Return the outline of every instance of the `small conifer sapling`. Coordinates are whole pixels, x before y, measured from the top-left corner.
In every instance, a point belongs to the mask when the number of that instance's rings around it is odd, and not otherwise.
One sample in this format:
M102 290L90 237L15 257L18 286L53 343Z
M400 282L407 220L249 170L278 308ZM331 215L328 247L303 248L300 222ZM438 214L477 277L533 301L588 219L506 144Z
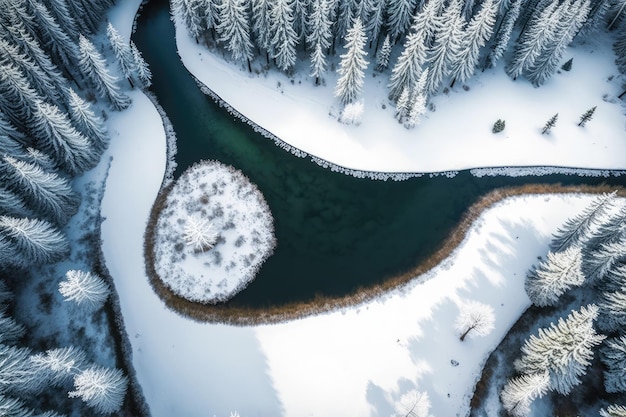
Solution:
M596 109L596 106L594 106L582 115L578 124L578 126L584 127L587 122L592 119L594 113Z
M562 70L566 71L570 71L572 67L573 59L574 58L571 58L563 64L561 68Z
M557 113L548 120L544 126L542 130L542 134L546 134L550 132L551 128L554 127L557 121L558 117L558 113Z
M498 133L504 130L505 126L505 121L501 119L498 119L494 124L492 130L493 133Z

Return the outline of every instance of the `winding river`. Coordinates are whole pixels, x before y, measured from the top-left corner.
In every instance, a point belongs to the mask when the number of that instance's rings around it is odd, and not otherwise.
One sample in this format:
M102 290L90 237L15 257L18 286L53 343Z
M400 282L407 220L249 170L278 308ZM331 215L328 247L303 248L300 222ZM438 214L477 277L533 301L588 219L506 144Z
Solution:
M359 179L325 169L305 158L299 158L281 149L243 122L235 118L202 93L177 56L173 25L166 0L151 0L141 12L133 38L153 72L153 91L172 122L178 138L177 174L200 159L215 159L234 166L244 172L262 191L274 216L278 246L249 287L228 302L233 306L257 308L309 301L318 296L339 297L354 293L357 289L378 284L410 269L434 253L461 219L464 212L483 195L497 188L535 183L548 184L626 185L626 177L585 177L573 175L555 175L516 177L475 177L465 170L452 178L428 175L400 182Z

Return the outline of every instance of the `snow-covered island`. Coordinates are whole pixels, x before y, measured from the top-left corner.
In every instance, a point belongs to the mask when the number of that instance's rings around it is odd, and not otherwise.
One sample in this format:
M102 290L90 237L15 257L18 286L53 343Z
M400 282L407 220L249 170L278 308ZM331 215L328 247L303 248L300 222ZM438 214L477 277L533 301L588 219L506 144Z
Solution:
M188 300L203 303L214 303L226 301L247 286L263 263L272 253L276 243L273 231L273 219L268 206L259 190L238 170L215 161L202 161L187 169L176 181L168 192L160 197L164 199L162 208L155 214L158 218L150 234L147 250L152 252L149 257L154 263L154 273L172 292Z

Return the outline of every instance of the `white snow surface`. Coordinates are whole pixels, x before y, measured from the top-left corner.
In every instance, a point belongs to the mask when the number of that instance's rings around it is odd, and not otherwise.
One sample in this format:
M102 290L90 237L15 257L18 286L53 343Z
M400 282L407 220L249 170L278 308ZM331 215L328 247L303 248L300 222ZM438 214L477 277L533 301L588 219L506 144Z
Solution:
M382 172L440 172L476 168L546 166L603 169L626 169L626 121L623 104L617 97L623 90L611 46L614 40L604 33L595 34L584 43L567 49L563 62L573 57L572 71L560 71L538 89L522 77L514 81L505 74L502 62L481 74L480 69L466 84L468 91L459 83L447 94L441 93L431 99L436 111L427 111L416 128L408 130L394 119L394 105L387 99L390 68L381 74L375 71L374 57L370 56L362 98L364 109L359 126L337 122L342 107L333 96L337 75L330 70L325 76L325 86L315 86L310 74L309 61L300 53L294 76L289 77L272 67L268 72L261 68L266 58L256 59L251 75L246 66L229 63L227 52L210 51L190 37L180 20L176 19L177 46L184 65L200 81L247 118L294 147L339 166L355 170ZM581 115L593 106L597 106L593 119L584 127L577 127ZM559 120L549 134L541 135L542 127L557 112ZM491 130L497 119L505 119L506 129L494 135ZM403 47L396 44L390 63L391 68Z
M115 284L133 351L133 363L153 416L226 416L237 409L241 416L301 417L390 416L399 397L414 388L429 394L432 416L466 416L473 387L486 358L529 304L522 287L526 270L547 252L550 236L565 219L580 212L593 198L585 195L521 196L504 200L480 215L459 247L444 262L405 287L361 305L281 324L241 327L193 322L167 309L152 290L144 270L143 241L147 219L164 174L166 149L164 127L152 103L138 91L131 91L133 105L124 112L112 114L107 123L113 138L107 154L113 157L102 206L102 233L104 257ZM511 84L496 74L473 85L472 91L486 91L487 85L506 87L498 92L507 102L489 105L484 110L508 119L507 130L499 136L476 134L488 130L495 119L467 110L480 107L480 95L460 92L440 99L441 112L431 113L422 125L438 126L437 138L414 131L411 143L404 147L393 146L407 137L402 127L389 128L384 142L366 138L351 140L353 130L381 132L371 107L379 104L366 99L366 115L360 128L346 127L329 118L320 122L316 129L303 129L313 123L310 108L299 103L321 101L319 90L310 89L311 97L295 96L291 86L283 83L289 105L281 128L272 131L282 137L314 131L316 141L304 141L313 153L355 168L391 170L445 170L477 165L541 162L538 158L565 165L624 167L625 150L618 146L616 136L624 137L619 106L599 101L598 92L614 93L616 87L604 79L613 72L608 55L596 53L588 60L581 51L571 51L576 57L573 70L588 71L599 78L588 88L571 89L568 106L550 105L539 91L522 82ZM286 109L276 99L271 106L261 102L261 91L275 89L275 81L257 82L200 50L196 51L212 74L220 73L220 84L236 83L237 90L254 99L248 103L233 101L233 105L280 113ZM495 308L495 329L488 336L461 341L453 326L460 304L471 300L487 304ZM559 110L563 121L572 120L593 104L598 104L597 118L588 124L585 135L562 132L546 138L534 135L538 111L542 122ZM121 2L109 17L122 34L128 34L140 0ZM548 90L575 76L574 72L559 77ZM521 111L512 101L526 97ZM421 139L430 144L417 151ZM328 100L316 108L328 110ZM533 121L532 128L522 121L526 118ZM329 137L338 144L326 146ZM343 134L331 136L339 127ZM463 124L473 118L472 126Z
M213 303L226 301L247 286L254 278L261 265L273 251L275 244L273 218L261 192L240 171L216 161L204 161L191 166L178 178L166 200L166 204L157 221L155 233L155 248L156 270L161 280L175 293L189 300L206 303ZM218 236L217 243L210 250L196 251L193 246L186 243L184 233L185 224L194 216L211 223Z

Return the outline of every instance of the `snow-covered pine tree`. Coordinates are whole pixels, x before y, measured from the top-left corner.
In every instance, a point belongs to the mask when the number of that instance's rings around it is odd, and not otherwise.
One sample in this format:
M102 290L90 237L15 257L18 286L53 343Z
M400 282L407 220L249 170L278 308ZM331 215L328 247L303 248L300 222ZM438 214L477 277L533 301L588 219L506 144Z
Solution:
M407 30L411 22L411 18L414 14L416 9L417 0L397 0L391 1L387 4L387 32L394 43L406 30Z
M248 70L251 73L251 66L250 61L253 56L253 45L250 38L248 2L245 0L223 0L217 5L217 9L220 21L216 28L218 35L218 41L226 44L226 49L230 51L234 60L238 62L247 62Z
M548 391L550 380L548 371L531 374L523 374L517 377L508 380L501 393L500 397L504 408L511 417L527 417L530 413L530 404L537 398L541 398Z
M615 404L612 404L605 408L600 409L599 413L601 417L626 417L626 406L619 405Z
M7 345L14 345L23 337L25 333L25 327L18 323L11 317L7 315L3 307L0 311L0 343Z
M596 285L601 285L605 280L610 270L616 265L626 260L626 234L619 239L619 240L602 244L594 250L587 251L583 268L584 273L587 282Z
M57 61L57 65L61 65L69 70L75 66L76 59L78 55L78 49L76 43L64 32L44 5L34 0L27 0L31 6L31 12L35 19L40 35L40 39L44 47L51 52L52 58Z
M619 69L622 74L626 73L626 24L622 24L618 30L615 43L613 45L613 49L616 55L616 63Z
M294 0L293 6L294 14L294 30L296 33L298 39L298 43L302 43L304 48L306 49L305 39L307 31L307 19L310 13L311 0Z
M98 412L104 414L110 414L119 411L122 405L127 388L127 379L120 370L116 369L94 366L84 370L74 377L74 383L75 391L69 392L70 398L80 398L89 406L93 408Z
M366 39L361 19L357 18L352 28L347 31L345 48L347 53L341 55L341 59L340 66L337 71L339 75L335 91L335 95L343 105L353 102L361 93L364 81L364 71L368 64L366 59L367 53L364 49L366 43Z
M401 396L399 400L394 406L395 414L391 417L428 417L430 416L429 412L431 405L427 392L421 392L413 388Z
M43 1L50 13L61 28L72 40L77 41L78 37L77 23L70 11L68 4L65 0L43 0Z
M289 71L295 63L296 59L296 46L298 41L298 37L293 27L294 16L293 7L293 0L276 0L271 4L270 15L270 40L271 46L270 50L278 68L283 71Z
M55 162L59 168L73 175L78 175L95 166L99 159L100 155L90 140L76 130L72 125L66 113L62 112L57 106L40 102L30 124L30 131L37 140L37 147L47 153Z
M405 88L402 91L396 102L395 116L397 120L401 123L403 122L408 113L410 97L411 93L410 93L409 89Z
M66 301L73 301L80 306L85 306L88 310L93 311L102 307L110 294L110 289L103 279L94 273L77 270L68 270L65 276L67 278L59 283L59 291L63 296Z
M420 77L414 91L413 97L409 106L408 114L404 124L404 125L408 130L416 126L420 121L422 115L425 114L426 110L427 97L425 91L425 86L428 76L429 69L427 68Z
M542 134L544 134L549 133L552 128L553 127L554 127L557 121L558 117L558 113L557 113L548 120L544 126L542 130Z
M80 29L79 32L85 34L93 34L97 32L98 27L103 20L103 17L106 9L112 5L112 1L108 0L73 0L68 2L68 6L71 11L71 14L77 22Z
M326 58L324 51L329 49L331 45L331 40L332 36L329 4L328 0L313 0L311 5L312 11L308 19L308 32L306 36L306 40L311 50L311 63L312 71L311 76L315 78L315 84L319 85L321 77L325 73L327 65Z
M204 219L198 216L188 216L185 222L185 225L183 231L183 238L186 244L192 247L194 251L198 251L200 252L208 250L214 247L217 242L219 237L219 233L213 224L208 219Z
M33 215L32 211L27 208L27 204L21 196L5 186L6 185L0 184L0 215L3 215L15 217L32 217Z
M94 151L99 158L107 147L109 142L109 139L103 119L95 114L90 103L82 99L74 90L70 88L69 93L70 98L68 103L70 120L75 128L86 137L90 139L94 147Z
M122 73L127 79L131 87L134 88L134 84L132 80L134 74L136 70L136 64L128 41L123 38L110 22L108 22L106 30L107 37L112 50L116 58L116 60Z
M386 35L383 42L382 47L378 51L376 57L377 68L376 69L380 72L384 71L388 67L390 54L392 49L389 37L390 36Z
M592 2L588 17L577 35L580 38L584 38L598 31L600 27L605 24L606 17L611 5L610 0L599 0Z
M4 138L0 143L4 144L2 148L2 152L5 153L11 154L11 149L19 154L23 153L21 148L14 148L14 143L20 145L24 145L28 142L24 134L17 129L15 127L10 121L1 109L0 112L0 137Z
M360 0L342 0L337 3L338 9L338 14L336 22L336 36L340 39L344 39L346 35L348 30L353 24L356 18L355 11L357 4Z
M29 83L40 97L45 97L57 104L61 103L60 98L60 94L57 90L58 84L55 84L48 74L41 69L33 60L21 52L18 46L11 44L0 38L0 62L14 65L17 68L24 74Z
M0 391L2 394L15 395L38 392L41 387L40 382L36 374L36 368L32 366L29 360L31 353L30 349L24 347L12 346L0 344L0 362L2 365L0 368Z
M602 222L615 203L616 192L602 194L595 198L585 209L581 214L567 220L564 225L559 228L555 234L553 234L553 238L550 244L550 249L554 252L559 252L564 250L569 246L582 243L591 237L593 230L593 226Z
M602 291L608 292L613 291L619 291L623 288L626 288L626 264L620 264L615 266L609 271L604 280L599 283L598 288Z
M495 317L493 308L489 305L474 301L469 301L461 304L460 306L459 313L455 322L455 330L460 333L460 340L463 341L469 334L471 337L478 336L484 336L488 334L494 329Z
M369 47L371 49L373 42L376 42L375 51L378 51L378 42L384 20L386 8L386 0L371 0L367 2L370 4L370 14L365 22L365 27L366 35L370 41Z
M523 0L512 0L505 14L497 32L495 35L495 41L490 52L487 57L483 69L490 67L494 67L508 48L509 43L514 26L519 16Z
M356 101L346 105L341 113L340 118L340 122L346 124L360 125L364 108L364 104L363 101Z
M582 270L582 251L581 247L577 245L573 245L560 252L548 252L546 261L542 262L536 267L530 270L525 281L525 290L532 303L540 307L550 306L556 304L562 294L563 294L573 287L581 286L585 281L585 276Z
M587 253L591 254L595 251L601 249L602 245L620 242L626 234L626 205L621 205L618 210L609 211L598 224L597 228L593 231L591 237L586 241Z
M603 292L600 296L600 300L598 305L601 313L598 320L598 327L603 331L610 333L618 331L622 333L626 330L626 288L622 288L621 290L609 292ZM626 368L624 368L624 372L626 372ZM626 381L624 381L625 385L626 387Z
M173 16L180 18L190 34L196 41L198 44L200 36L204 33L206 21L204 18L204 0L171 0L171 8Z
M4 259L8 264L0 265L0 269L12 266L22 268L60 261L69 254L69 244L65 236L49 222L37 219L17 218L6 216L0 216L0 240L10 243L9 250L4 253L9 259Z
M626 335L605 340L605 345L600 349L601 359L607 368L604 374L604 382L606 391L610 393L626 392ZM624 409L625 413L626 416L626 409Z
M451 62L450 73L452 80L451 87L457 80L463 83L472 76L478 63L480 50L486 43L492 35L499 5L499 0L485 0L481 5L479 11L472 17L463 33L458 53L455 57L455 61Z
M461 0L452 0L441 16L440 22L445 22L440 25L434 37L434 44L430 52L429 63L430 61L429 74L426 90L429 96L434 94L438 89L444 78L448 74L451 64L456 61L459 53L462 42L463 30L466 23L461 14Z
M541 373L547 370L550 376L550 389L563 394L568 394L574 386L580 384L580 377L585 374L593 358L594 348L604 340L605 336L596 333L593 324L598 315L598 308L595 304L581 307L579 311L573 310L565 319L559 318L557 324L551 323L549 328L540 328L537 336L532 335L525 342L521 350L523 355L514 363L517 371L524 374L532 374Z
M23 198L29 208L41 217L51 221L58 225L64 225L77 212L80 200L67 181L53 172L46 172L36 164L16 159L5 155L3 159L5 163L3 176L16 194Z
M80 370L84 368L87 363L85 353L81 350L72 346L47 350L45 353L39 353L30 357L30 361L37 369L38 374L46 375L48 384L55 386L65 386Z
M271 0L252 0L252 14L251 19L253 32L256 38L256 43L258 46L266 51L266 56L267 62L269 65L269 55L272 54L271 29Z
M32 163L38 166L47 172L56 172L57 170L56 166L54 162L50 157L50 156L39 150L31 147L27 147L25 156L17 159Z
M96 89L97 94L108 101L114 109L119 111L128 107L131 103L130 98L120 91L117 79L112 75L108 71L105 60L92 43L84 36L80 35L79 42L80 55L79 64L79 69L84 76L89 79Z
M132 40L130 42L131 53L132 53L136 71L135 72L137 78L143 87L146 88L150 87L152 83L152 74L150 69L147 63L144 59L141 53Z
M556 10L555 15L560 16L554 27L551 39L542 49L541 53L524 74L535 86L542 85L558 68L561 60L566 49L580 29L587 18L590 8L590 0L577 0L572 4L565 2Z
M580 121L578 124L578 126L584 127L587 122L592 119L593 116L597 107L596 105L588 110L580 117Z
M506 68L507 74L514 79L515 79L534 65L536 60L551 41L554 34L555 27L559 21L559 15L555 12L559 2L551 2L540 12L536 13L529 23L529 27L521 36L515 48L512 61Z
M37 104L42 99L32 87L23 73L16 67L10 63L0 64L0 109L9 119L12 124L18 128L24 129L35 113Z
M424 11L416 16L410 32L407 36L404 44L404 48L396 63L393 68L389 83L389 99L393 101L397 100L404 90L410 92L414 90L418 80L422 73L422 68L426 60L426 52L425 41L427 34L423 21L425 20Z

